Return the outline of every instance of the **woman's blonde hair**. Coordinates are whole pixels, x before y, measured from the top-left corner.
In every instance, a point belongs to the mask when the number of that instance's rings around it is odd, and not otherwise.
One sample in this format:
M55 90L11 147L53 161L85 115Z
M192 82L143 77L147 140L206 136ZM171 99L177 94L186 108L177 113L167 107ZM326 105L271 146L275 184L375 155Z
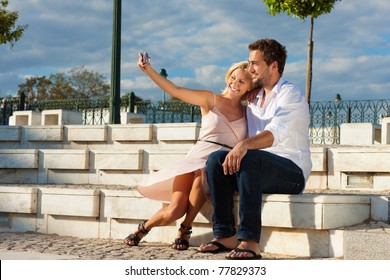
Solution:
M237 69L243 69L246 73L248 68L249 63L246 61L242 61L237 63L232 64L232 65L227 72L225 78L225 82L227 83L232 73L233 72Z
M225 81L227 85L229 79L233 72L237 69L243 69L247 75L249 75L248 68L249 64L248 61L243 61L236 63L232 64L232 65L228 70L225 76ZM227 87L223 90L222 94L225 94L227 91ZM246 95L248 94L245 94L242 99L246 99ZM252 90L252 87L251 88Z

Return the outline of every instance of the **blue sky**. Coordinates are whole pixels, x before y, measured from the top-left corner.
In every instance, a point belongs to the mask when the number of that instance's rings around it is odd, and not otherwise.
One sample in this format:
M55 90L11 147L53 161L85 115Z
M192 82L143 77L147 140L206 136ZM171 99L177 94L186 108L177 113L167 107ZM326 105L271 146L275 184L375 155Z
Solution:
M122 0L122 35L121 94L132 92L145 99L160 100L163 93L141 73L136 65L138 52L147 50L151 55L152 66L157 70L165 68L170 79L180 86L199 89L209 89L219 93L224 87L224 76L227 69L232 63L248 58L247 44L259 38L275 38L287 47L288 57L284 78L296 84L304 91L306 75L307 46L309 35L309 21L304 22L285 14L274 16L266 14L266 7L261 0L172 0L168 1L154 0ZM20 11L19 24L30 24L22 39L12 49L7 45L0 46L0 96L15 95L19 85L29 76L46 76L84 65L89 69L103 74L109 82L111 65L112 13L112 0L65 1L55 0L11 0L8 9ZM314 29L314 49L312 101L332 100L336 93L340 93L344 100L389 99L390 77L390 2L386 0L345 0L336 3L333 11L316 19Z

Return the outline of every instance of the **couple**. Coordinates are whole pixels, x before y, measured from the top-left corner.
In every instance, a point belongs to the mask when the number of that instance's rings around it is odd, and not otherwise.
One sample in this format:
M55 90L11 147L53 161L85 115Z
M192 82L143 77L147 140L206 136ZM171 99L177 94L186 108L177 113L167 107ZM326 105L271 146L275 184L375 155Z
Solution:
M185 159L177 164L153 174L138 186L139 192L149 198L171 202L155 214L151 219L140 224L138 228L123 241L131 246L136 246L152 227L167 225L186 215L179 229L178 234L172 247L178 250L188 250L192 222L206 200L203 187L207 187L207 191L214 209L212 220L214 239L199 246L199 252L209 253L228 252L226 259L261 259L259 245L261 230L261 206L263 193L294 194L302 193L311 170L309 131L309 109L308 104L301 92L292 84L282 79L287 53L285 47L273 39L261 39L249 44L249 61L232 65L226 76L226 88L222 94L215 94L209 91L196 91L178 87L154 71L148 62L143 63L141 55L138 65L156 84L171 95L184 101L201 107L202 125L199 141L190 151ZM239 198L239 223L237 231L233 208L233 196L238 192ZM241 100L246 100L249 104L243 108Z

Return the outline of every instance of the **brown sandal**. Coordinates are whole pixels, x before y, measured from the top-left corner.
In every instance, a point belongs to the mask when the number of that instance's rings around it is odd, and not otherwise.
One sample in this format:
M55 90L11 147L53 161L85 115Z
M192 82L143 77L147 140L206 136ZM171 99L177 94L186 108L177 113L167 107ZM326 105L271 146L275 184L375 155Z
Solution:
M124 239L124 243L125 243L130 246L138 246L138 245L142 238L148 234L150 230L147 230L145 227L145 223L147 222L146 220L144 221L138 225L138 229L136 232L129 235ZM141 234L139 233L143 234L143 237L139 237L138 234ZM129 242L133 242L133 244L129 244Z
M178 230L181 234L181 236L180 237L175 239L173 243L177 247L172 247L173 249L178 250L187 250L189 247L189 239L192 233L192 227L187 227L182 224L181 224L179 229ZM182 246L179 248L178 249L177 245L178 245ZM185 237L186 235L186 239Z

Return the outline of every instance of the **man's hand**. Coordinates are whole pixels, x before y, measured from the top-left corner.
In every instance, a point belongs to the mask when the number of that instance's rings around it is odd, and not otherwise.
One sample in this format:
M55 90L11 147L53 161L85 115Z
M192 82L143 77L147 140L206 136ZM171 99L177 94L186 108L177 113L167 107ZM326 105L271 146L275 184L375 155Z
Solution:
M223 164L222 164L224 172L225 175L229 174L231 175L238 171L239 171L242 158L246 155L247 151L246 145L241 141L228 153Z

